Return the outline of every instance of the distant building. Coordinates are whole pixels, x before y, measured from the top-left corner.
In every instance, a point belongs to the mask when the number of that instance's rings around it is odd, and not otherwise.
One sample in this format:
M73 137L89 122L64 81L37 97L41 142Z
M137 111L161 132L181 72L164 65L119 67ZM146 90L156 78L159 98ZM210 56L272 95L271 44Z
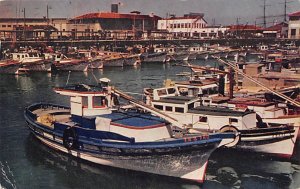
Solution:
M264 37L279 38L286 38L288 35L288 24L285 22L281 22L283 23L276 24L264 29L263 28L263 33Z
M133 11L132 13L126 14L111 12L91 13L79 16L75 18L70 20L68 27L69 31L72 31L72 35L75 35L76 32L94 33L96 35L106 35L106 37L117 38L122 37L120 38L138 37L136 38L142 37L144 33L151 34L151 32L156 30L157 21L161 18L155 15L141 15L139 11Z
M206 27L201 29L200 32L200 38L223 38L225 36L229 29L229 27L225 26L208 26Z
M174 37L184 37L188 38L193 37L200 37L200 34L203 28L207 27L207 23L204 19L204 14L202 13L188 13L190 14L186 14L182 17L176 17L174 16L169 18L158 20L157 29L159 30L163 30L168 31L168 32L173 34Z
M35 39L41 37L46 37L52 35L59 35L58 31L66 31L67 19L65 18L53 18L51 19L43 18L0 18L0 39L3 40L8 40L25 39L23 38L30 39Z
M296 13L289 14L288 33L288 38L295 39L300 39L300 11L298 12L294 12Z
M233 37L240 38L245 38L249 37L249 38L253 37L262 36L262 34L263 28L260 27L255 25L251 25L245 24L247 25L233 25L229 26L228 35Z

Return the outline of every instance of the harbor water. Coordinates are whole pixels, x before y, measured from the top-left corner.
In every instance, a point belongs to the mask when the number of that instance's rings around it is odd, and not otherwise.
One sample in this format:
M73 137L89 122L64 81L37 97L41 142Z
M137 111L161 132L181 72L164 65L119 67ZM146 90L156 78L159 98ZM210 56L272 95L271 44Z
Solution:
M172 64L157 64L153 63L141 65L137 67L109 68L102 70L90 71L86 73L80 72L62 72L54 74L44 73L34 73L16 76L12 75L0 75L0 188L31 188L58 188L62 189L69 188L116 188L171 189L180 188L185 189L189 188L194 189L200 188L217 189L237 188L246 189L280 189L284 188L295 189L300 188L300 143L296 145L294 154L291 161L247 153L237 152L233 150L217 150L211 157L208 164L206 180L203 185L199 185L182 181L182 180L102 166L82 161L44 146L32 136L27 128L23 115L24 108L32 103L41 102L49 102L59 104L68 105L68 99L53 92L52 88L70 83L82 83L95 84L95 78L107 77L111 80L113 85L124 91L129 92L138 99L142 99L143 88L150 87L161 87L165 79L180 80L188 79L175 75L182 72L189 72L188 68L183 67ZM204 64L204 62L197 62L197 64ZM214 62L210 62L213 67Z

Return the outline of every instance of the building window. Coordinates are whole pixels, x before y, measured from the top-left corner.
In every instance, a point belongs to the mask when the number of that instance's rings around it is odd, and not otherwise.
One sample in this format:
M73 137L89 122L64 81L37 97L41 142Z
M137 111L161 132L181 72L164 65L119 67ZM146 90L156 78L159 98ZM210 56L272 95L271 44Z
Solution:
M11 27L11 25L7 25L7 27Z
M200 116L199 118L199 122L207 123L207 117L205 116Z
M176 107L175 108L175 112L184 113L184 108Z
M6 25L2 25L3 28L6 28Z
M180 28L180 24L177 24L177 28Z
M166 106L165 109L167 111L173 111L173 108L169 106Z
M295 36L296 34L296 29L291 29L291 36Z
M186 22L185 24L185 28L188 28L188 24Z
M154 108L161 110L163 110L163 106L159 105L154 105Z
M184 24L182 22L181 27L182 28L184 28Z

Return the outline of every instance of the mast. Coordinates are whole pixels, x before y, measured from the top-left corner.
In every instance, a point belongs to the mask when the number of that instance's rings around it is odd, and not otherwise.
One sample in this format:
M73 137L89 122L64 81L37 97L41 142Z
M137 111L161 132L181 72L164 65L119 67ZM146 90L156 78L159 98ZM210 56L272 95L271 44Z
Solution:
M213 56L213 58L217 59L219 62L223 63L231 68L235 71L237 72L244 77L248 79L256 84L260 86L266 90L280 97L294 105L298 107L300 107L300 103L289 97L281 93L270 88L266 86L260 82L254 79L241 71L237 69L233 63L225 61L217 57Z

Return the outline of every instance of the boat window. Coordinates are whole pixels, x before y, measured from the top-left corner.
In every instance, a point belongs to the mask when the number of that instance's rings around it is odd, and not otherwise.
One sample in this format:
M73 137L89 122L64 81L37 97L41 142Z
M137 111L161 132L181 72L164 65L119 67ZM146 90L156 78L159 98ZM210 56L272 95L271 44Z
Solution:
M207 117L205 116L200 116L199 118L199 122L203 122L206 123L207 121Z
M175 88L169 88L168 90L167 88L168 94L174 94L176 92Z
M173 111L173 107L167 106L165 108L166 111Z
M184 108L176 107L175 108L175 112L185 113L184 112Z
M188 104L188 109L190 109L194 108L194 103L190 103L192 104Z
M84 107L88 107L88 97L82 97L82 106Z
M164 95L168 94L167 93L166 89L160 89L162 90L158 90L157 92L159 96Z
M154 105L154 108L161 110L163 110L163 106L159 105Z
M234 118L229 118L229 123L237 123L238 121L238 119Z
M105 97L94 96L93 99L93 107L96 108L104 107L107 103Z

